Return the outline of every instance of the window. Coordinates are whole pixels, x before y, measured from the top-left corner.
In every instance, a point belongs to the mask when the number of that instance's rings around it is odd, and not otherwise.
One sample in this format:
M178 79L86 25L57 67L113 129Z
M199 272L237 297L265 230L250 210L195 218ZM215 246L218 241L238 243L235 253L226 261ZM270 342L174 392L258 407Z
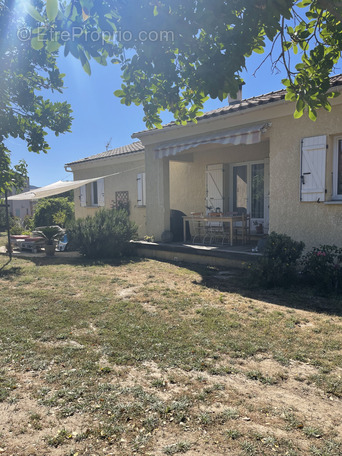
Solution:
M137 205L140 206L145 206L146 204L146 178L145 173L141 173L137 175L137 194L138 192Z
M337 138L335 144L334 157L333 180L333 199L341 199L342 201L342 138Z
M97 206L105 206L104 184L104 180L103 178L80 187L80 204L82 207Z
M92 186L91 189L92 201L92 205L97 206L98 204L98 187L97 182L94 182L90 185Z

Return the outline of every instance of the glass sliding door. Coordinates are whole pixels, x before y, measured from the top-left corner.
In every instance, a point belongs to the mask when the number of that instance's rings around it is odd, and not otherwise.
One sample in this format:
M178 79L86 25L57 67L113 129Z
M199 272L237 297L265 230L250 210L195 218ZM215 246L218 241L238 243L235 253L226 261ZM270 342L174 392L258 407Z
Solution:
M234 166L233 169L233 212L237 212L240 214L247 213L248 194L247 171L247 165L243 165L239 166Z
M253 231L257 225L262 224L267 232L269 220L269 211L268 204L269 194L268 161L251 162L231 165L230 182L230 202L229 207L230 211L236 212L240 214L246 213L251 215L251 227Z
M251 217L254 219L264 219L264 198L265 194L264 189L264 163L260 164L252 164L251 167Z
M342 140L340 140L338 141L337 160L337 194L338 196L342 196Z

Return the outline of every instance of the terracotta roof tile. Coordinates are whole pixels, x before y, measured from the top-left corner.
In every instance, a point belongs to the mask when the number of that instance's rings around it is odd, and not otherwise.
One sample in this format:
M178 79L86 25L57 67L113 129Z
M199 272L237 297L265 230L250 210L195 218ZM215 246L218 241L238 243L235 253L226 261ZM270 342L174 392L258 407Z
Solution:
M197 117L197 121L199 122L206 119L212 118L234 112L240 111L260 105L267 104L285 99L286 91L287 90L283 89L282 90L276 91L242 100L241 102L237 102L217 109L206 112L202 116ZM342 74L330 77L331 87L342 85ZM163 128L177 126L176 122L173 121L163 125ZM150 131L155 131L159 130L155 128L151 130L144 130L136 133L144 133Z
M207 119L243 110L257 106L274 102L279 101L285 98L286 92L284 88L283 90L276 91L249 98L233 104L213 110L207 112L197 118L198 122ZM65 164L68 166L93 161L104 158L126 155L144 151L144 145L139 141L127 145L113 149L82 159ZM331 87L342 85L342 74L331 77ZM177 125L174 121L164 125L163 128L176 126ZM151 130L145 130L135 134L151 131L155 131L158 129L153 129Z
M97 160L100 159L112 157L125 155L132 154L139 152L144 151L144 147L140 141L139 141L123 146L113 149L94 155L72 162L66 164L68 166Z

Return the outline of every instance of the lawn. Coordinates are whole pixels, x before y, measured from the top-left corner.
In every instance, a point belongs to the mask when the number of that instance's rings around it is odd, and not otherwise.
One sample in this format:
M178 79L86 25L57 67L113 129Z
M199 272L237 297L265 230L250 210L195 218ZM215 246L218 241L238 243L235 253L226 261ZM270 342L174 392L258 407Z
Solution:
M213 268L185 265L175 265L151 260L133 261L118 265L57 258L50 260L37 258L33 261L15 259L0 275L1 298L0 313L0 454L19 456L152 455L156 456L180 454L213 456L234 455L342 455L342 314L341 299L316 297L311 291L288 290L259 291L246 288L241 275L225 275Z
M2 247L6 245L8 241L7 234L7 232L1 232L0 230L0 247Z

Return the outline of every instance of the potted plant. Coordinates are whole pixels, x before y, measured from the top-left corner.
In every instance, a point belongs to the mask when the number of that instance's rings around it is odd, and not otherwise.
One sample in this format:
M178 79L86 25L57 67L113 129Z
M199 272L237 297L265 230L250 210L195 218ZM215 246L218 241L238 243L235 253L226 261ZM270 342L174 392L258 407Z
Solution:
M40 236L44 238L45 240L45 250L46 256L52 256L55 254L56 244L59 238L60 238L65 234L64 230L60 227L56 225L57 226L53 226L39 227L34 230L34 235Z
M264 230L263 228L263 224L259 222L256 220L254 220L253 223L255 226L256 234L263 234Z

